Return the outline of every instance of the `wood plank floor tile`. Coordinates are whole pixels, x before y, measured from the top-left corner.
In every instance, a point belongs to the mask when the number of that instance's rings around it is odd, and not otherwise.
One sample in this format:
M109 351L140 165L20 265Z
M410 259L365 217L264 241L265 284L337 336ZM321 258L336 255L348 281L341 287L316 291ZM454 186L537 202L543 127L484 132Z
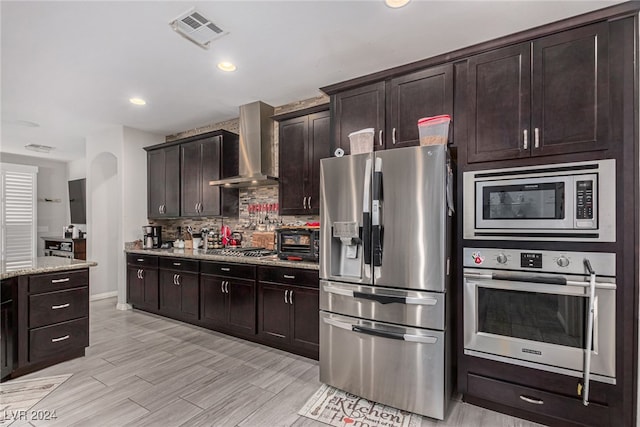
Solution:
M179 398L166 405L161 409L152 413L150 413L129 424L128 427L154 427L158 426L167 427L175 427L179 426L188 420L203 412L203 410L197 406L190 403L185 400Z

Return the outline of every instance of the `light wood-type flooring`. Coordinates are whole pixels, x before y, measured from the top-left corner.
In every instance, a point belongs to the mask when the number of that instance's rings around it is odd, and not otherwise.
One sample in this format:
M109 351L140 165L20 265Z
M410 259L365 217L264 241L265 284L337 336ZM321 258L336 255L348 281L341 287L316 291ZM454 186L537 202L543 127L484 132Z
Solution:
M137 311L117 311L114 298L92 302L90 306L90 344L85 357L66 362L20 378L37 378L65 374L74 375L35 406L34 410L55 411L57 419L47 421L35 420L14 422L11 426L190 426L326 426L315 421L299 416L297 412L320 385L318 378L318 363L312 360L197 327ZM528 427L538 425L470 405L455 399L445 422L432 422L438 426Z

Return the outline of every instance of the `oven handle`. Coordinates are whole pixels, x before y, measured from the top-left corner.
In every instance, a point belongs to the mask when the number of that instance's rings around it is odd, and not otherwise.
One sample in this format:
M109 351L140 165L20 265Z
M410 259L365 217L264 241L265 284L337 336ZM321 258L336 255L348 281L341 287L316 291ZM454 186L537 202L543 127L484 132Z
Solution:
M596 282L596 274L593 269L589 260L585 258L584 263L585 267L590 274L589 301L589 309L587 313L587 322L586 341L584 357L583 397L583 405L588 407L589 401L590 370L591 368L591 350L593 339L594 315L594 306Z
M342 329L367 335L392 339L397 340L428 344L436 344L439 338L432 336L427 336L408 334L397 332L386 331L357 325L354 325L329 318L324 318L323 321L327 324Z
M526 282L556 285L561 284L554 281L555 278L550 278L538 276L518 276L506 274L495 273L491 274L473 273L464 273L464 279L491 280L513 281L522 282ZM591 286L590 282L582 281L574 281L561 278L565 280L562 285L588 288ZM615 283L595 282L595 288L598 289L614 290L618 288Z

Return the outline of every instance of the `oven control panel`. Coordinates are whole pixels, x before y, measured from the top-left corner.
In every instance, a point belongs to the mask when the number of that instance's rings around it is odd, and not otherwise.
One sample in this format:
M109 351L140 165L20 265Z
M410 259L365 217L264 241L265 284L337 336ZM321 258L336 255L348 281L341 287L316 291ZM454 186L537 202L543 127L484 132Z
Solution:
M597 275L610 276L615 276L615 254L611 253L581 252L537 250L528 250L485 248L464 248L463 253L464 260L463 264L465 268L473 268L499 270L526 271L532 271L571 274L587 274L584 264L585 259L589 260Z

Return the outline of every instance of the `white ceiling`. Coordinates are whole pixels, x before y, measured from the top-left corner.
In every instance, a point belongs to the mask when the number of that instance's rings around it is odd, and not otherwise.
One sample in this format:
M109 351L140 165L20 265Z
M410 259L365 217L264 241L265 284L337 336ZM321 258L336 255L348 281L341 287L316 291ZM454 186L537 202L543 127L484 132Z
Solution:
M0 2L1 22L1 82L2 130L1 151L29 155L38 155L22 147L30 143L56 146L52 153L40 156L63 160L84 158L84 137L114 124L165 135L237 117L237 106L260 99L275 106L320 95L320 87L418 60L554 21L611 5L620 1L414 1L402 9L388 9L381 0L355 1L145 1L5 1ZM210 50L203 50L174 33L167 23L193 6L230 34L214 42ZM216 63L228 59L237 64L238 70L230 75L217 70ZM133 96L140 96L149 102L143 107L132 106L127 100ZM30 121L40 124L37 128L20 125L16 121Z

